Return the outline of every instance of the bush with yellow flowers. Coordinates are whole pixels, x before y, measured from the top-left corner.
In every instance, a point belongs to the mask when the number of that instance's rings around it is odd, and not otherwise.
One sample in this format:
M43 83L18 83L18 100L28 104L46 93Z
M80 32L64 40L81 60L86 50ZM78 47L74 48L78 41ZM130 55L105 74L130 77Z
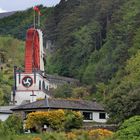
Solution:
M113 132L105 129L94 129L92 130L73 130L73 131L66 134L66 136L67 140L77 140L81 139L92 140L96 139L94 140L102 140L107 138L111 138L113 136Z
M89 136L96 139L101 139L105 137L111 137L113 134L113 132L106 129L96 129L94 130L90 130L88 133Z
M54 110L56 111L40 112L33 112L29 114L28 114L26 122L26 127L27 129L36 128L36 130L41 130L42 126L45 124L46 124L51 127L51 128L56 130L61 129L63 129L63 126L65 118L65 114L63 110Z
M83 120L82 119L82 114L80 112L70 111L66 111L59 109L61 110L56 110L45 112L34 112L30 113L27 115L26 126L27 129L35 128L36 130L41 131L43 125L45 124L54 130L65 130L63 129L70 130L76 128L80 128L82 125Z
M36 137L32 138L32 140L41 140L41 138L39 137Z
M66 134L66 138L69 140L72 140L77 138L77 135L74 133L72 132L70 132Z
M49 123L50 127L56 130L62 130L64 128L65 114L64 110L59 110L55 111L49 111L48 114L48 118L47 119Z

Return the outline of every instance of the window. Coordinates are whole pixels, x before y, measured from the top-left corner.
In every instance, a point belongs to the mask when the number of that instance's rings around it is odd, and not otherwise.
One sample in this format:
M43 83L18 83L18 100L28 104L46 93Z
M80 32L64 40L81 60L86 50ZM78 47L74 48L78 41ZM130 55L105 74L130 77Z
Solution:
M93 120L93 116L92 112L83 112L84 120Z
M48 90L48 86L47 83L45 89Z
M45 90L45 82L43 80L42 85L42 89Z
M106 119L106 113L99 113L99 119Z
M41 81L39 81L39 90L41 90Z

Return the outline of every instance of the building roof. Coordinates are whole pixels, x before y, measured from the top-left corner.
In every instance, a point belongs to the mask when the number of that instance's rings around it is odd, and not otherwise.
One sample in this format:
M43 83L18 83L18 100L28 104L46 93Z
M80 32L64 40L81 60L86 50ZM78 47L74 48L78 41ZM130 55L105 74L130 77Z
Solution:
M30 103L23 105L21 105L11 109L12 110L14 111L19 110L26 110L43 109L64 109L81 110L85 110L100 111L104 111L104 109L100 104L95 101L80 100L64 99L49 98L49 99L40 100L35 102Z
M0 115L1 113L8 114L12 114L12 110L10 110L16 106L0 106Z
M80 83L79 80L67 77L66 77L55 75L46 74L46 78L49 82L53 83L64 84L66 83L71 84L75 84L73 83L78 84Z

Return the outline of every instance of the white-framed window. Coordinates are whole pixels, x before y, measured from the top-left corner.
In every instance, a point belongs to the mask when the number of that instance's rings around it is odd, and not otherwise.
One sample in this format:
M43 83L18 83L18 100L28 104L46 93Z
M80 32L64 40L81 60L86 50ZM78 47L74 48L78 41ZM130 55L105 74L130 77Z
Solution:
M93 120L93 113L91 112L83 112L84 121L85 120Z

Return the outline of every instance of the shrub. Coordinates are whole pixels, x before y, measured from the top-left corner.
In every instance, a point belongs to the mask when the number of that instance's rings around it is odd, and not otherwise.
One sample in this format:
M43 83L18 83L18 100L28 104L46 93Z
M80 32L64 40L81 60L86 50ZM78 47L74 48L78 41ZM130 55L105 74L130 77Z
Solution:
M67 139L70 140L82 140L80 139L84 140L88 140L89 139L88 132L89 131L78 129L80 130L74 130L66 134Z
M32 138L32 140L41 140L41 138L39 137L36 137Z
M116 134L116 138L120 140L138 140L140 137L140 116L136 116L132 117L129 119L125 121L124 122L120 127Z
M104 129L97 129L93 130L90 130L88 133L89 136L95 139L99 139L107 137L111 137L113 135L112 131L111 131Z
M75 130L66 134L67 139L70 140L82 140L80 139L85 140L95 140L93 139L98 140L102 140L100 139L104 140L103 139L111 138L113 134L113 132L105 129L95 129L93 130Z
M7 120L6 120L4 124L5 128L5 130L9 131L11 133L15 134L19 134L23 132L23 122L21 116L13 114L9 116Z
M60 132L62 133L50 132L48 133L46 133L42 136L42 140L67 140L65 134L65 133Z
M62 130L64 127L64 123L63 123L65 119L65 114L63 110L54 110L56 111L40 112L33 112L29 114L28 114L26 122L26 128L29 129L34 128L34 126L37 130L41 131L43 125L45 124L51 127L52 129L57 130Z
M72 111L67 111L66 114L65 126L65 130L68 131L72 129L77 129L81 128L83 121L83 117L81 113L80 112Z
M5 132L6 132L4 124L0 119L0 136L2 136L6 134Z
M57 131L64 130L65 127L65 130L69 130L77 128L80 128L82 126L82 122L83 122L82 116L80 112L70 111L65 111L65 112L62 110L54 110L56 111L40 112L33 112L29 114L28 114L26 122L26 128L29 129L34 128L39 131L41 132L42 126L45 124L54 130L59 130Z

